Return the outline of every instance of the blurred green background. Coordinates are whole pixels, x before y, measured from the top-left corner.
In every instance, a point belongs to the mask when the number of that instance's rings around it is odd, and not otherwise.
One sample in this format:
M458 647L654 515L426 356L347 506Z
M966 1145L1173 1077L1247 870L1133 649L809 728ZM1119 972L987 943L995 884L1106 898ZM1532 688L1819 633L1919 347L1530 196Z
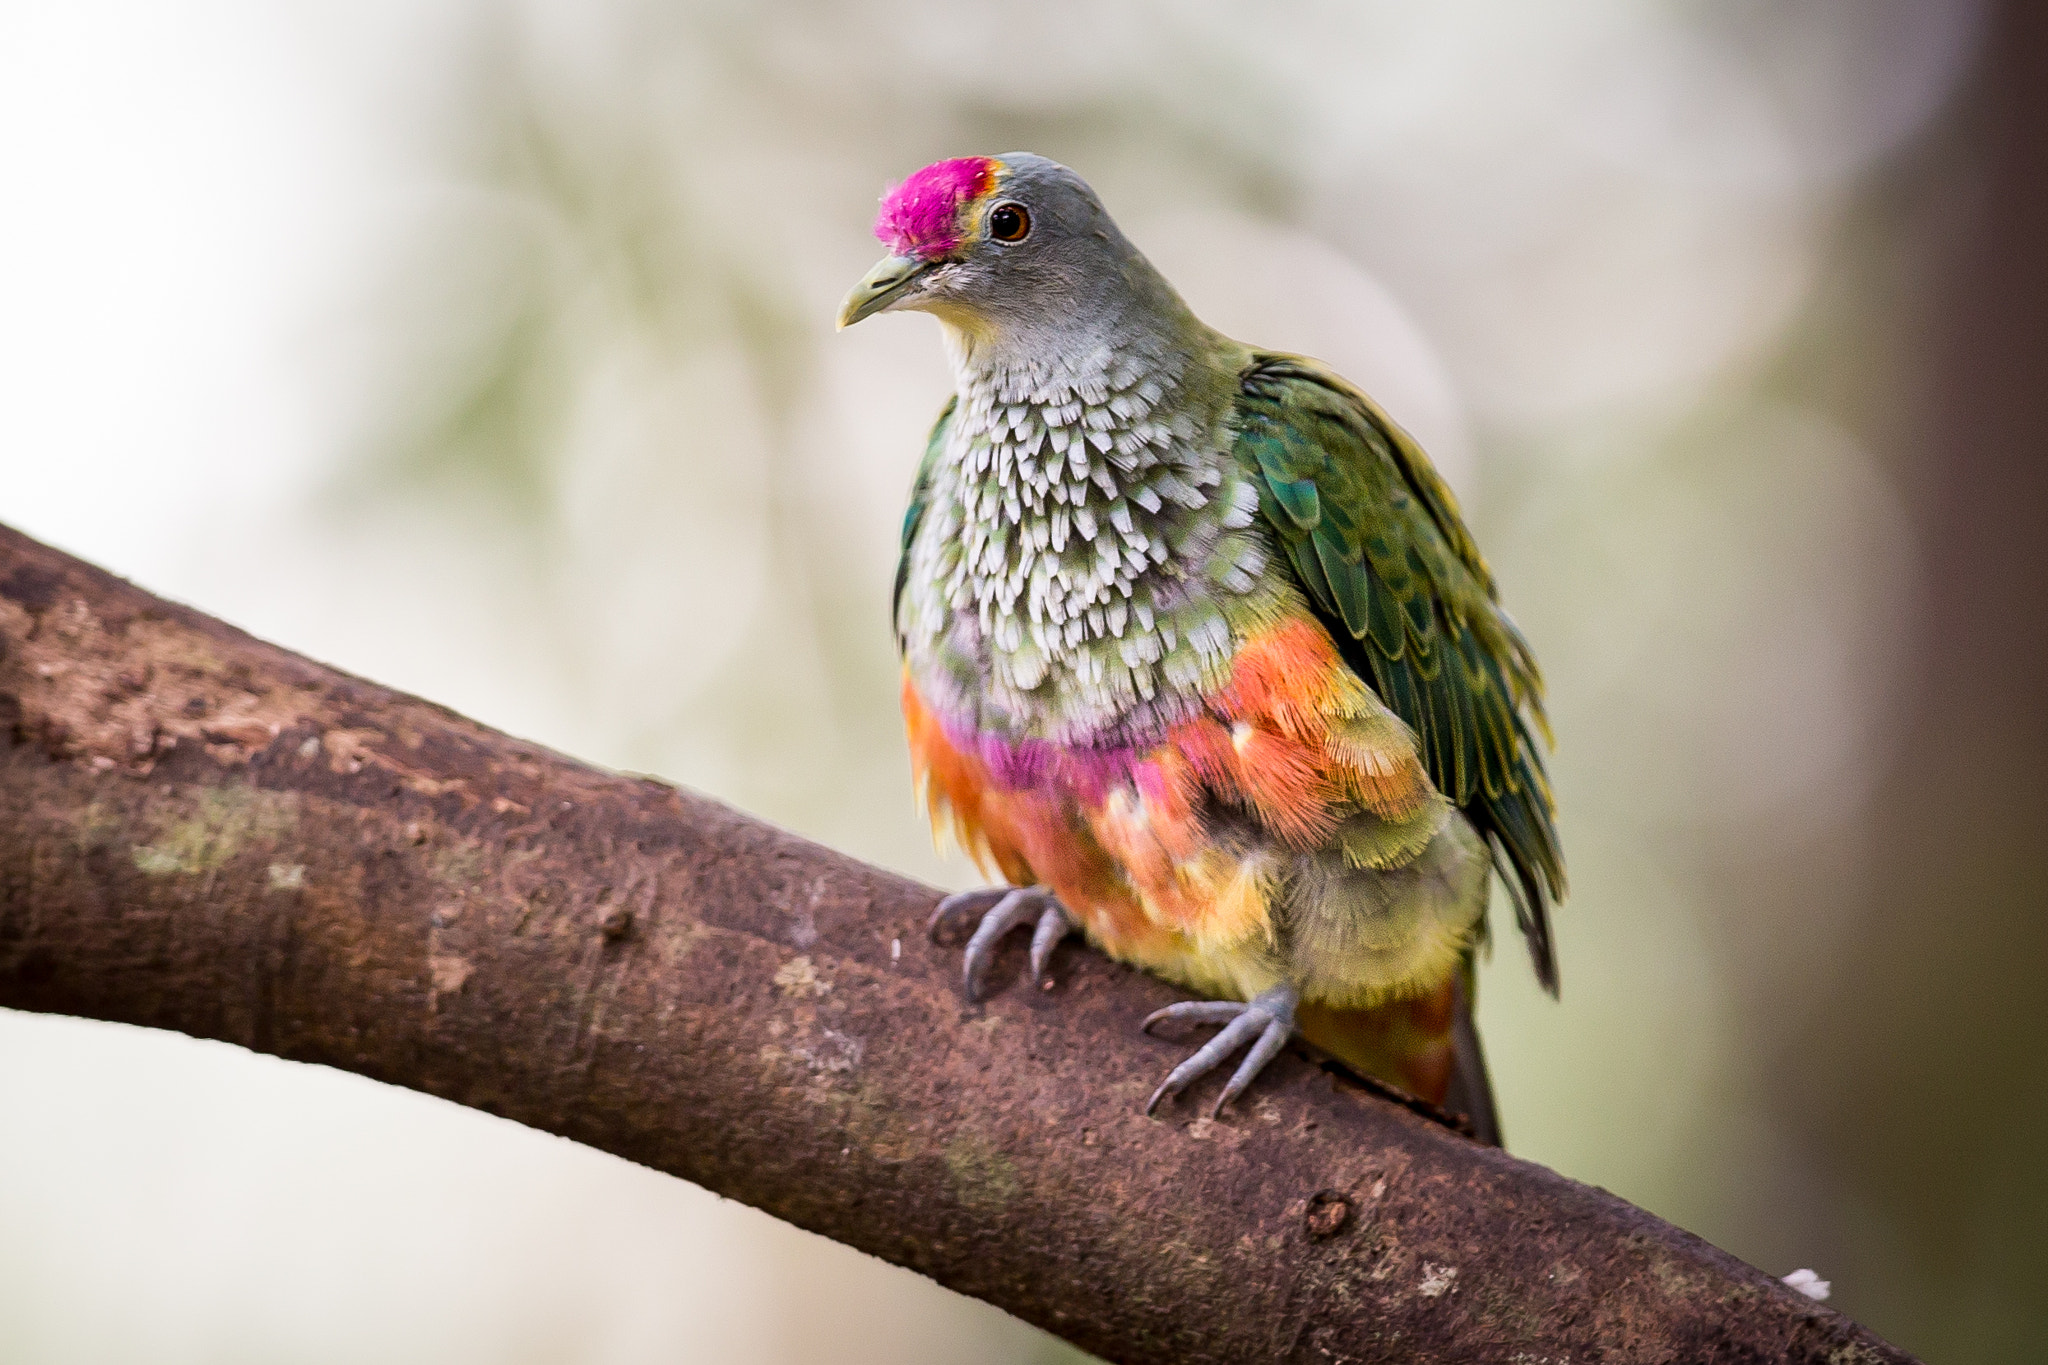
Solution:
M0 519L285 644L595 761L670 777L862 857L953 887L972 873L934 854L910 799L885 611L901 497L949 377L930 321L895 317L834 336L836 301L880 252L867 230L883 185L940 156L1031 149L1076 166L1206 318L1249 341L1323 356L1370 389L1429 446L1460 494L1550 677L1572 898L1559 916L1563 1001L1542 998L1509 935L1483 974L1481 1013L1513 1149L1635 1201L1774 1273L1817 1268L1843 1310L1934 1362L2031 1361L2048 1335L2048 1050L2039 702L2048 235L2048 38L2032 10L1936 0L1359 4L887 3L761 7L709 0L4 3L0 7ZM1053 1361L1071 1353L993 1310L676 1182L494 1119L346 1076L135 1029L0 1013L0 1362Z

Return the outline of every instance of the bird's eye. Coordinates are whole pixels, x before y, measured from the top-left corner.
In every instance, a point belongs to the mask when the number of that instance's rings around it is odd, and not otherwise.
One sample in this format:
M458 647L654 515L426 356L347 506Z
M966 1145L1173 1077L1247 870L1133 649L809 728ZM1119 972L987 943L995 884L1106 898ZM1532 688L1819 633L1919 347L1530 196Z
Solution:
M1023 240L1030 232L1030 219L1028 213L1022 205L1010 201L997 206L991 211L988 221L989 235L998 242L1013 243Z

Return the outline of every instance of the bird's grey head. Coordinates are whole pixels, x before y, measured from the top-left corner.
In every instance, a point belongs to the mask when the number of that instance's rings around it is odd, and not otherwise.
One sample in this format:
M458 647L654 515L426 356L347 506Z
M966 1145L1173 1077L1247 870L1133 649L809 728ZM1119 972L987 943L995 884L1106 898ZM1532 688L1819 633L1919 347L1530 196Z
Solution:
M891 252L851 291L838 317L841 328L878 312L912 309L936 314L966 349L1008 350L1107 339L1121 327L1176 325L1185 315L1185 305L1115 225L1093 190L1073 171L1042 156L1017 153L946 160L921 169L884 196L875 231Z

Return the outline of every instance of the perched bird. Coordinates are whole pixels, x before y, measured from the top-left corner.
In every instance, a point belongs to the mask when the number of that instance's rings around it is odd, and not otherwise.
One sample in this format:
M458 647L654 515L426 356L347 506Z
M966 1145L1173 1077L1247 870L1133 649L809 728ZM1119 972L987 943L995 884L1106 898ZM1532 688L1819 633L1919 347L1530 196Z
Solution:
M1566 887L1550 792L1531 726L1543 731L1540 673L1447 489L1417 445L1364 394L1313 360L1246 347L1203 324L1119 229L1079 175L1036 154L948 159L920 170L885 195L875 231L890 251L844 301L840 327L888 310L922 310L939 318L958 384L931 433L903 526L893 608L903 667L902 701L916 776L934 822L1010 886L948 897L933 925L978 920L965 954L965 988L975 996L999 938L1028 922L1035 977L1068 933L1209 998L1168 1006L1145 1022L1220 1023L1220 1032L1164 1078L1147 1112L1245 1049L1215 1108L1238 1096L1295 1031L1381 1080L1466 1114L1494 1142L1499 1128L1472 1018L1473 953L1484 940L1491 870L1500 869L1543 985L1556 989L1548 910Z

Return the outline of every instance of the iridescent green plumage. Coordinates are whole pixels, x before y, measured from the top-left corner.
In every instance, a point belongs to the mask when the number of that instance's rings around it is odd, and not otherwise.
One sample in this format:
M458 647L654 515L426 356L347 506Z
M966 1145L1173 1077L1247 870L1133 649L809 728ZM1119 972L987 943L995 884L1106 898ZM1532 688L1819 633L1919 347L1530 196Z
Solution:
M890 600L892 628L900 633L902 605L911 564L911 547L928 504L930 481L934 467L943 454L948 427L957 406L957 395L947 399L928 436L926 451L919 465L902 522L898 562Z
M1547 779L1524 712L1542 728L1542 680L1529 646L1498 604L1492 576L1460 518L1454 497L1409 437L1361 393L1313 361L1266 353L1242 376L1235 451L1263 479L1262 509L1315 608L1353 668L1417 734L1432 781L1493 843L1542 984L1555 991L1556 971L1548 924L1548 903L1564 895L1565 876Z

